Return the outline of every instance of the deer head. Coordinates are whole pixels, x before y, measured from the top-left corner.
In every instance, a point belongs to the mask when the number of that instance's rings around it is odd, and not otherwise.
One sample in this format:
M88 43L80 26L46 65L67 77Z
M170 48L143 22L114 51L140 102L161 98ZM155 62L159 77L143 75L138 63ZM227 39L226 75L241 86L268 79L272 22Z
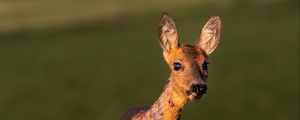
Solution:
M174 20L170 17L168 13L163 13L160 19L159 28L160 45L163 49L163 54L165 59L171 70L170 82L174 90L187 99L192 101L200 99L206 92L207 88L206 81L208 77L208 57L215 49L217 47L220 40L221 26L221 21L218 16L214 16L210 18L204 26L197 41L195 45L190 45L180 44L178 38L178 34L176 26Z

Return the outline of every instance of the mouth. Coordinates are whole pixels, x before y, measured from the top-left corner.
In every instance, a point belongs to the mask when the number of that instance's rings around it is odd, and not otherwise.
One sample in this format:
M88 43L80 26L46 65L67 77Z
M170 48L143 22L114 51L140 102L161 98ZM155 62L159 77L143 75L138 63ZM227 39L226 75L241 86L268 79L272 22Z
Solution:
M205 94L199 94L194 93L190 94L188 98L192 101L200 101L201 99L202 98L203 98Z

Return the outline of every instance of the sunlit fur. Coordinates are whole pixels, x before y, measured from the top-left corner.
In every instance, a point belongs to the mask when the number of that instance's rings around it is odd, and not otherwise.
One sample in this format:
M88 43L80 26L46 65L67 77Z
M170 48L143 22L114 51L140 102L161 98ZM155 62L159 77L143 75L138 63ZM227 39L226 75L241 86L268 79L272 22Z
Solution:
M168 64L171 69L171 77L174 81L174 83L179 91L184 95L188 95L185 97L187 97L191 100L195 100L193 97L193 95L189 95L185 94L191 87L194 84L206 84L205 82L207 78L207 72L202 66L204 62L208 59L208 57L205 52L205 51L198 47L193 46L189 45L180 45L180 47L172 49L173 50L169 53L165 52L164 55L166 60ZM176 62L182 63L183 67L183 70L177 71L173 70L173 63ZM203 79L200 75L201 71L204 74Z

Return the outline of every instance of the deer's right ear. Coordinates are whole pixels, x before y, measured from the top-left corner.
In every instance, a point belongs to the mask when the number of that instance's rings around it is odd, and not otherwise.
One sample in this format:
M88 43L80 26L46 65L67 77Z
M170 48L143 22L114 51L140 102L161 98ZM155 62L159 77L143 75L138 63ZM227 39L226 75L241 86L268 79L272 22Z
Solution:
M178 43L178 36L177 29L175 23L171 17L170 17L168 13L163 13L161 16L159 26L159 30L160 44L163 49L165 52L169 52L172 48L177 48L179 44Z

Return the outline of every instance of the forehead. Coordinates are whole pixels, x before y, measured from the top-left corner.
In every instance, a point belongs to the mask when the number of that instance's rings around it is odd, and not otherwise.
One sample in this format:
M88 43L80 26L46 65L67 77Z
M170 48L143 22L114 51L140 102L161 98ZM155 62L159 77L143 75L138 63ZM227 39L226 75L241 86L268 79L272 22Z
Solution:
M176 55L174 55L174 59L179 59L183 61L186 61L191 62L193 61L200 62L201 64L205 61L204 60L208 58L207 54L201 49L199 47L191 46L193 45L188 45L182 44L184 45L180 45L179 49L176 51Z

